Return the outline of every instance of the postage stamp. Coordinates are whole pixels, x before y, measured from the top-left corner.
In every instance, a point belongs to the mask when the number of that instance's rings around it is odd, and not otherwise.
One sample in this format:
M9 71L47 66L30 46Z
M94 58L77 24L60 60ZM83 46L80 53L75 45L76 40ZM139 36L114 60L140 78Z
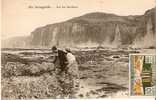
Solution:
M136 54L132 55L134 54L130 55L130 65L129 63L130 67L130 95L133 96L156 96L156 55L143 55L145 54L134 55Z

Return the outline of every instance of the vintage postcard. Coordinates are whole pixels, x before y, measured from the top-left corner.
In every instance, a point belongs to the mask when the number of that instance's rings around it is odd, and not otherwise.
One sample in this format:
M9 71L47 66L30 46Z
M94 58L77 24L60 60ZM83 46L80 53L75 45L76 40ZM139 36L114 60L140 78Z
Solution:
M109 98L127 98L131 95L155 95L154 67L155 63L153 59L152 62L147 62L148 56L144 55L136 56L131 56L132 60L129 61L129 54L153 54L149 57L155 57L156 53L156 13L155 0L2 0L2 9L1 16L2 14L1 53L1 96L2 100L13 100L22 99L26 100L31 99L65 99L74 98L78 99ZM132 74L131 83L129 81L129 65L131 62ZM133 89L129 88L130 83ZM128 91L131 89L131 93Z
M138 54L140 55L130 55L130 73L131 89L131 95L134 96L156 96L156 55L142 55Z

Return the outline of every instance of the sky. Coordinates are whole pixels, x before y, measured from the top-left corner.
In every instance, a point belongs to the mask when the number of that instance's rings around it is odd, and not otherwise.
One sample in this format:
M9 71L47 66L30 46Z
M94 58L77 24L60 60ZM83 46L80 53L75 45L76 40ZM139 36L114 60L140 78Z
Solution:
M30 35L30 33L38 27L44 26L48 24L52 24L58 22L65 21L74 17L80 16L87 13L94 12L98 12L113 13L115 14L124 16L129 15L140 15L144 14L145 11L154 7L155 7L156 1L156 0L2 0L2 35L1 33L2 38L12 37L17 36L23 36Z

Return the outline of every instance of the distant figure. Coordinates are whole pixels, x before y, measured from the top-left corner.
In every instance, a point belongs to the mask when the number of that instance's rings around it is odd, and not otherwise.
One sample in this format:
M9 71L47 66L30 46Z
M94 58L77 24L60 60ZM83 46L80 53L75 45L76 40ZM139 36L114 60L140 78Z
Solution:
M73 95L74 95L78 92L79 88L79 73L78 66L75 56L74 56L69 48L66 48L67 56L68 66L67 64L68 70L69 76L70 76L72 81L72 85L73 87L72 86Z

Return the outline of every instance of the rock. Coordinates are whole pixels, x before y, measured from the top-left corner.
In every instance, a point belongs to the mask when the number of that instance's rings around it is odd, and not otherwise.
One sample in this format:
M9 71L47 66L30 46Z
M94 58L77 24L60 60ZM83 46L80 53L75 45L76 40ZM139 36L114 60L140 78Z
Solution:
M113 58L120 58L120 56L116 55L117 56L113 56Z

